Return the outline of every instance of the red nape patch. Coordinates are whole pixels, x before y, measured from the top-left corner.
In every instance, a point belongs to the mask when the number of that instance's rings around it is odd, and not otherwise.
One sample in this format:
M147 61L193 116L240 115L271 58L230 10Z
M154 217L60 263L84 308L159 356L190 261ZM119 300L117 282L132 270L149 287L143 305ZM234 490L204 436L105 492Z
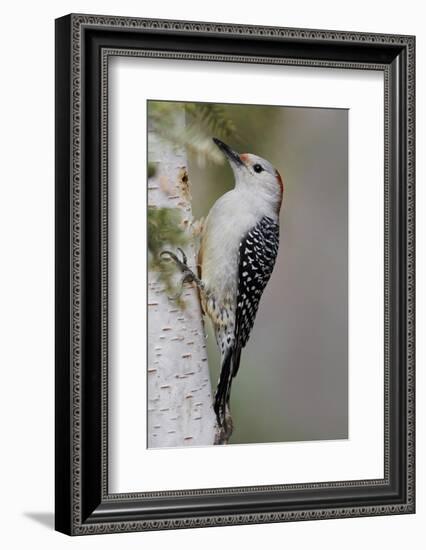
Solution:
M279 184L281 191L281 196L283 195L284 191L284 186L283 181L278 171L279 170L275 170L276 174L277 183Z

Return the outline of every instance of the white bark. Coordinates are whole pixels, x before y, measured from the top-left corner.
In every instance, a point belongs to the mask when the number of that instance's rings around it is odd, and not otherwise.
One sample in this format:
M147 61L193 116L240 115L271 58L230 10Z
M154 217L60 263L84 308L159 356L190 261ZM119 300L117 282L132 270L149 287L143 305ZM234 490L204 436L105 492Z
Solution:
M148 447L175 447L191 445L201 446L213 444L215 435L215 418L212 406L211 388L202 315L197 288L187 287L182 296L187 307L183 310L168 297L156 271L149 271L148 277ZM187 231L191 231L192 214L187 169L187 159L184 149L176 150L159 138L152 129L148 131L149 161L157 164L156 176L148 180L148 206L177 208L182 211ZM196 251L192 237L185 251L190 269L196 270ZM184 125L184 116L181 112L179 123Z

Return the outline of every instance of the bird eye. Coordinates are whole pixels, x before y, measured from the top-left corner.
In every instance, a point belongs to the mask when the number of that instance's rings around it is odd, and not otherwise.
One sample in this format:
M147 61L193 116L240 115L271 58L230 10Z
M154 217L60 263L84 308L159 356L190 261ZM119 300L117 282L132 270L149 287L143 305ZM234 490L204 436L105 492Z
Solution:
M261 172L264 170L263 167L259 164L255 164L253 167L253 168L256 173L260 173Z

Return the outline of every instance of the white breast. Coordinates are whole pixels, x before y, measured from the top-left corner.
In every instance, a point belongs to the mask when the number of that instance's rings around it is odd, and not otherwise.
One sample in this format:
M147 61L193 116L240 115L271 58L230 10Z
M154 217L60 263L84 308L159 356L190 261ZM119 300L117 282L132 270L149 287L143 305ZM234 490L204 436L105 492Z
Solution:
M233 302L236 298L238 265L238 252L240 243L245 234L261 219L262 215L253 205L253 201L251 201L241 193L234 189L218 199L210 211L205 224L201 242L201 277L207 287L220 302L229 301Z

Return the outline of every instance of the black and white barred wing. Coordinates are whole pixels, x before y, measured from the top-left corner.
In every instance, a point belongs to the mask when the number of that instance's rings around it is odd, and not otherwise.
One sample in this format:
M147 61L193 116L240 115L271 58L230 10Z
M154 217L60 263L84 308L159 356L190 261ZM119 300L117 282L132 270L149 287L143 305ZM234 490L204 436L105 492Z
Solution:
M241 349L247 344L254 322L262 294L269 280L273 270L278 252L279 244L279 227L270 217L265 217L247 233L240 244L236 315L235 320L235 340L233 368L234 377L238 369Z

